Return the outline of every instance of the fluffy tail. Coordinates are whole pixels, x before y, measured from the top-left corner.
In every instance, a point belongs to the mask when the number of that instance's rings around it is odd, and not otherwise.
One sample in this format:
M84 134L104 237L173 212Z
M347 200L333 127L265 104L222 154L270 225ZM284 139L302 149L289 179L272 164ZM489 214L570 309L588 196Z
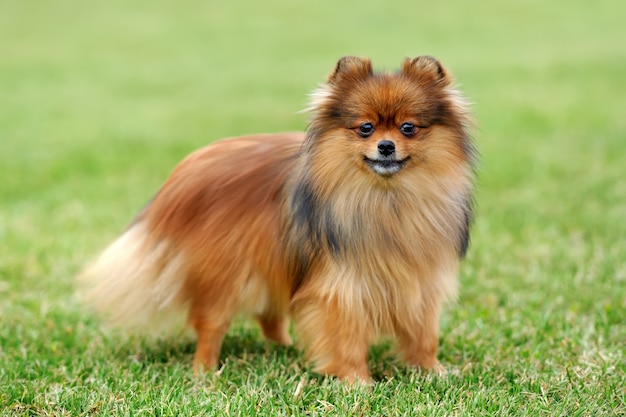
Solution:
M185 309L185 301L183 295L183 286L186 274L183 255L175 251L169 243L150 239L143 221L134 224L115 241L78 277L79 289L81 297L112 324L138 331L153 333L171 329L172 325L180 323Z

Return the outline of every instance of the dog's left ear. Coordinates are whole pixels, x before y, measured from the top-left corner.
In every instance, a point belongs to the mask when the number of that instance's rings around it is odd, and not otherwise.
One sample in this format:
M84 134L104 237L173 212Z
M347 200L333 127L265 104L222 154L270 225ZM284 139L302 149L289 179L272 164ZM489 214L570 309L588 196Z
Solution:
M445 87L451 84L452 78L448 72L437 59L431 56L420 56L415 58L405 58L405 59L402 65L402 73L407 76L417 79L422 80L428 79L434 82L441 87Z
M329 84L339 84L345 81L363 81L373 74L372 64L370 59L351 56L344 56L338 61L334 71L331 74L328 79Z

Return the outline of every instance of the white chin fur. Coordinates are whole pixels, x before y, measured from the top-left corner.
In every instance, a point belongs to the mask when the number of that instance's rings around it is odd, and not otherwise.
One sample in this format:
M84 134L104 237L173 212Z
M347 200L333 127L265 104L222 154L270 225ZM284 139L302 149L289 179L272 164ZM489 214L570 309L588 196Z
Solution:
M383 176L391 176L397 174L405 165L403 161L384 161L370 160L366 160L366 161L371 169L377 174Z
M372 168L374 171L376 173L383 176L389 176L393 175L397 173L401 170L401 166L389 166L373 165Z

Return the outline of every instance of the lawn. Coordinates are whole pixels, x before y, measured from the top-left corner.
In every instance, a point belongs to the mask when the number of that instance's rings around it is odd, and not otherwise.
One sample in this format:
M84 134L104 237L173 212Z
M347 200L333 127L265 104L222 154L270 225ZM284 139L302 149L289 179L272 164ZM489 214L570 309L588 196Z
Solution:
M257 415L601 416L626 415L626 30L623 23L626 3L602 1L450 2L359 2L275 0L236 2L117 0L102 2L20 0L0 4L0 415ZM379 69L395 69L405 56L433 54L449 67L473 104L476 120L475 139L481 154L472 245L462 268L460 299L447 309L441 323L440 359L449 372L444 378L405 368L392 357L386 343L372 348L370 365L378 383L370 389L355 389L310 372L298 350L265 344L257 328L244 319L235 324L225 340L219 372L194 379L190 367L194 341L185 334L157 342L128 337L101 326L74 297L73 278L80 268L124 228L184 155L218 138L249 133L305 129L307 95L330 72L338 58L346 54L370 56Z

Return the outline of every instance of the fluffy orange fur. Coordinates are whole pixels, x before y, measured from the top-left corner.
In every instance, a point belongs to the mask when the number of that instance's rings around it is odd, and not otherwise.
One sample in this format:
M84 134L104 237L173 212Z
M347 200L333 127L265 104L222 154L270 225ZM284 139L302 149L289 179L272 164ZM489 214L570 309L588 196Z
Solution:
M266 337L284 345L292 342L287 328L290 315L294 320L299 342L316 371L350 381L370 381L366 358L369 345L382 335L392 335L397 341L398 352L409 365L442 371L437 358L438 324L442 300L456 295L458 263L468 247L471 216L473 147L468 133L469 115L461 95L451 87L451 77L436 59L429 57L406 59L398 73L375 73L368 59L342 57L325 84L312 94L312 120L306 133L256 135L223 140L198 151L183 160L154 198L129 227L80 277L94 307L114 322L143 328L172 311L183 311L198 337L194 363L196 370L217 366L222 340L234 315L242 312L256 317Z

